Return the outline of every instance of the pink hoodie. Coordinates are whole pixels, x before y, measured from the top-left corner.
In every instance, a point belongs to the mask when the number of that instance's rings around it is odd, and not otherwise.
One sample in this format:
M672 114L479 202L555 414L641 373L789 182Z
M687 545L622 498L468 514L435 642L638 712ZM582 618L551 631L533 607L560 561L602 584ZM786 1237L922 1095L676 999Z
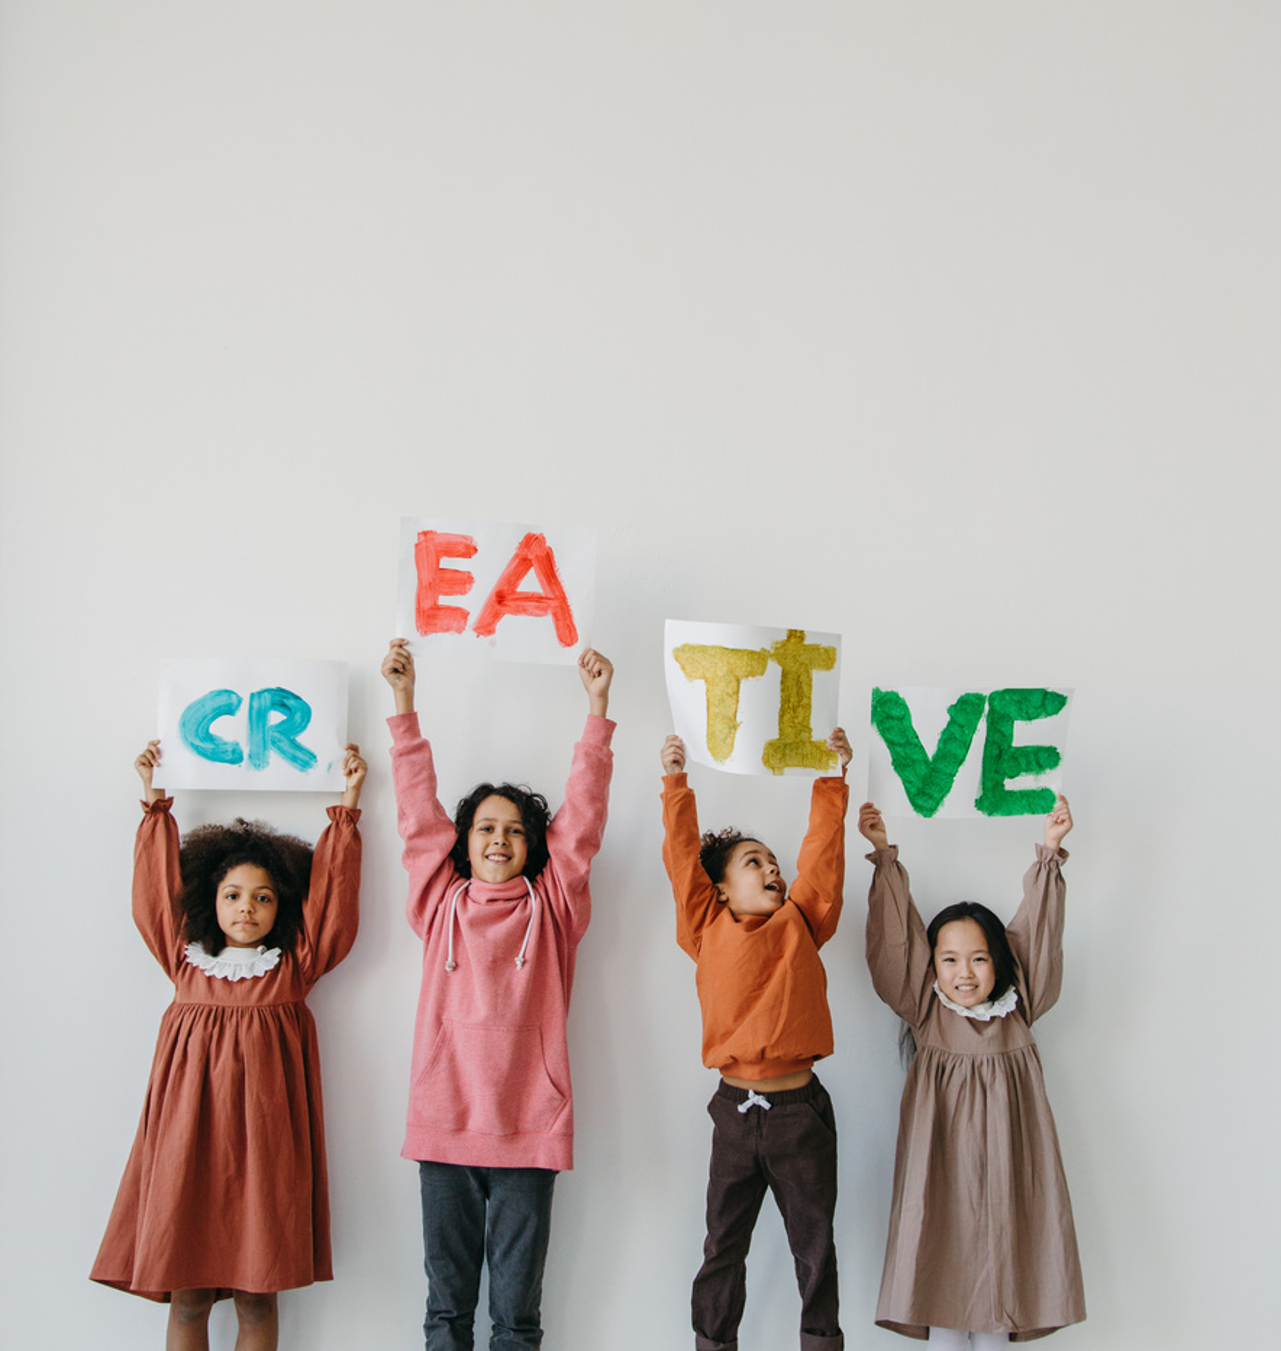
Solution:
M391 716L393 770L404 864L410 876L407 916L423 943L423 974L416 1021L407 1131L402 1153L405 1158L478 1166L572 1168L573 1116L566 1024L577 946L590 920L589 869L604 832L612 764L613 721L589 715L581 741L576 744L564 802L547 831L549 862L532 884L523 876L499 885L461 878L449 857L458 833L439 800L431 750L413 713Z

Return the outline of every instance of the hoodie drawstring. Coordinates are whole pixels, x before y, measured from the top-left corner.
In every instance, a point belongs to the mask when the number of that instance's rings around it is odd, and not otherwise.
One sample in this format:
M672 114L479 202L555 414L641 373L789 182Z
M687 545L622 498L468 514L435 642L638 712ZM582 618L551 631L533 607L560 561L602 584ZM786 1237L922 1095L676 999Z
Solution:
M468 888L471 879L464 879L451 893L449 905L447 953L445 964L446 972L453 972L457 967L454 952L454 939L458 901L459 896ZM526 960L526 952L531 935L534 919L536 896L527 877L522 877L526 885L530 906L529 916L519 953L514 959L514 964L518 970L522 969Z

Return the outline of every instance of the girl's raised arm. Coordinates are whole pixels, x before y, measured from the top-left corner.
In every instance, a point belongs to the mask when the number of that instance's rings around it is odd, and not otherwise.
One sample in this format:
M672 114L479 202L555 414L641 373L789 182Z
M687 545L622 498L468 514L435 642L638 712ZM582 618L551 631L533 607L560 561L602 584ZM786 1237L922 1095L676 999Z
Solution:
M1068 856L1061 846L1062 840L1072 827L1071 811L1066 798L1060 795L1045 821L1043 846L1037 846L1037 858L1023 877L1023 900L1007 928L1007 937L1024 974L1027 1019L1032 1022L1048 1011L1058 1001L1062 980L1062 941L1065 918L1066 886L1061 866Z
M381 673L393 690L396 714L411 713L415 710L414 702L416 674L413 656L409 649L408 640L396 638L390 642L388 651L381 664Z
M144 801L149 804L165 796L161 790L153 786L153 775L160 762L160 744L158 739L152 739L135 760L134 767L144 786Z
M368 768L355 743L346 745L343 766L348 786L338 807L329 809L329 824L317 842L313 855L310 882L304 906L305 948L301 958L308 979L313 982L337 965L349 952L357 933L362 844L357 827L359 794Z
M578 672L589 697L589 714L606 718L608 713L609 691L614 672L613 664L600 653L588 647L578 658Z
M180 962L178 947L180 923L177 911L177 900L181 890L178 829L169 810L170 802L153 783L154 771L160 766L160 741L152 739L133 764L143 784L145 814L136 834L132 894L132 912L135 924L150 950L167 974L173 976Z
M406 639L392 639L380 670L394 692L396 713L388 722L392 735L391 758L398 817L398 829L404 845L403 863L411 878L406 912L412 927L422 936L429 908L440 897L427 885L438 869L449 866L447 860L458 836L451 818L437 799L437 780L430 743L422 736L415 708L415 666Z
M913 1027L919 1026L929 1003L932 957L924 924L911 896L909 879L905 868L898 862L897 847L889 844L881 813L870 801L860 807L858 829L873 847L875 870L869 891L866 937L866 958L877 995L896 1013Z
M590 647L579 656L578 671L589 701L588 719L581 740L576 743L563 803L549 826L547 837L548 851L567 887L572 891L585 886L592 859L599 850L606 821L613 760L610 744L615 725L607 719L610 687L614 672L612 662ZM579 920L585 929L588 915L585 906Z
M343 764L343 772L346 779L346 787L339 804L352 811L358 809L361 791L367 774L368 765L359 752L359 746L354 743L348 743L345 748Z

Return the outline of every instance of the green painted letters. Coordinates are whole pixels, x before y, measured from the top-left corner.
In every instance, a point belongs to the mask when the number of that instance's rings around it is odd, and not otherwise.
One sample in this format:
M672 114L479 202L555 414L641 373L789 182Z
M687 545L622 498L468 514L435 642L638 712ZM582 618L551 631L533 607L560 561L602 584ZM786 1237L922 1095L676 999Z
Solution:
M888 748L892 765L914 810L921 816L932 817L946 798L969 751L984 709L985 697L982 693L965 693L948 708L948 722L941 732L933 758L927 754L913 726L910 709L900 694L875 688L872 701L872 721Z
M1066 696L1054 690L1036 688L993 690L988 699L987 725L981 770L980 793L975 803L978 810L987 816L1011 816L1049 813L1054 807L1056 795L1051 788L1011 789L1006 787L1007 780L1026 774L1044 772L1058 766L1062 755L1056 747L1045 745L1014 746L1013 741L1014 723L1051 717L1061 711L1067 702Z

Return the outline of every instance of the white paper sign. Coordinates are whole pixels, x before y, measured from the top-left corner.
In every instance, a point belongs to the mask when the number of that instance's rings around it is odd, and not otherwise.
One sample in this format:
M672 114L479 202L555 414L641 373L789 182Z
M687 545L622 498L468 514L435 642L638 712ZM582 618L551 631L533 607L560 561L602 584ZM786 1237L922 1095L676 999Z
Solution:
M347 737L348 669L346 663L323 661L260 660L238 661L213 659L162 661L159 707L161 764L155 775L156 785L167 792L176 789L233 789L343 792L342 760Z
M732 773L756 775L794 773L813 775L839 772L839 758L826 748L826 739L837 723L840 636L799 630L667 620L665 627L664 652L665 676L675 729L685 742L689 760Z
M1025 687L986 691L979 688L903 687L873 691L869 795L885 815L966 818L1044 814L1052 809L1055 795L1061 791L1072 691L1066 688Z
M504 661L574 664L590 630L594 603L596 536L594 529L563 527L547 529L526 525L401 518L398 562L397 633L410 639L415 651L432 656L449 655Z

